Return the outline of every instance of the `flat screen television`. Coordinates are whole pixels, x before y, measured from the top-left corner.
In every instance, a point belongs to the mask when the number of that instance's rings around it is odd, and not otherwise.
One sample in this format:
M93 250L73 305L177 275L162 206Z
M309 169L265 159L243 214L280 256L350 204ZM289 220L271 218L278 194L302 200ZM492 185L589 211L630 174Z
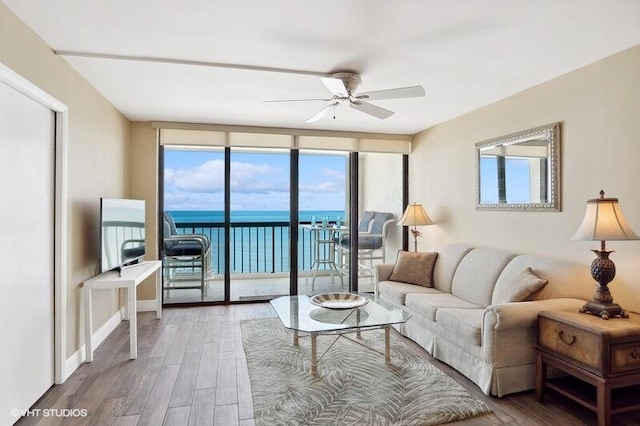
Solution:
M137 263L145 256L145 200L101 198L100 207L100 244L101 250L99 272L104 272L116 269L122 270L123 267Z

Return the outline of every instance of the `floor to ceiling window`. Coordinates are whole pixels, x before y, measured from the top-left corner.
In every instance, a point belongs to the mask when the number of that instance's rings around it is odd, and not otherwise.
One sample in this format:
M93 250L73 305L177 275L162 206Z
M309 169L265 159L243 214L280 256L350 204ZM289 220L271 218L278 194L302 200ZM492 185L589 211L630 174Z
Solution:
M289 150L265 150L232 148L230 168L230 273L231 286L230 301L268 300L281 295L289 294L289 241L290 219L289 203L290 197L290 165Z
M365 236L364 241L360 241L358 251L358 290L363 291L373 291L375 280L375 265L382 263L394 263L399 249L403 249L402 227L397 225L408 200L404 199L404 175L406 171L404 167L402 155L385 153L360 153L358 162L359 174L358 184L359 210L363 212L375 212L377 216L369 226L377 228L370 233L380 236ZM376 243L371 245L372 239Z
M348 208L349 204L348 193L348 154L334 152L312 151L301 151L299 157L299 194L298 198L299 220L298 249L298 293L307 295L324 292L349 291L349 265L344 249L348 243Z
M396 224L407 202L404 187L406 168L406 143L398 142L400 152L370 153L363 151L381 151L396 146L389 141L318 136L290 136L281 134L239 133L227 130L205 131L162 129L161 134L161 192L160 203L163 219L161 246L164 276L163 300L165 304L240 302L268 300L281 295L344 291L374 291L375 264L394 261L397 249L402 247L402 230ZM385 217L384 221L374 220L372 215ZM379 241L371 251L371 240Z
M163 217L164 222L163 273L164 281L163 302L168 304L225 301L224 278L225 266L225 149L215 148L176 148L168 147L164 149Z

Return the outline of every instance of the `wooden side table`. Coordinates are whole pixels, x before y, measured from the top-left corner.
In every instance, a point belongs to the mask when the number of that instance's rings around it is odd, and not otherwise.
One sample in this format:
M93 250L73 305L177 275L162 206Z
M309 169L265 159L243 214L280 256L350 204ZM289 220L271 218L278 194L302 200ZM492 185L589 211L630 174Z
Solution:
M599 426L610 426L612 414L621 413L640 409L640 315L630 312L630 319L616 318L604 320L597 316L569 311L550 311L540 313L538 317L539 325L538 345L535 349L536 361L536 400L543 404L545 389L551 389L596 412ZM570 375L569 376L548 380L547 375L548 364Z

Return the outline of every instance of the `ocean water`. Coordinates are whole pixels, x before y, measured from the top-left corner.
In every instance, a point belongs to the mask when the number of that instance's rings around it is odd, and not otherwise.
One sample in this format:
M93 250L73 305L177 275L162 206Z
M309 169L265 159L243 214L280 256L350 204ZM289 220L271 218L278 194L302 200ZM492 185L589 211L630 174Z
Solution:
M231 273L266 273L289 272L289 211L231 211L230 254ZM211 241L212 250L211 255L213 271L223 274L225 261L224 248L224 211L186 211L169 211L180 233L198 233L207 235ZM330 237L330 231L322 231L318 234L300 227L298 242L298 261L300 270L312 270L315 258L327 258L332 254L330 245L315 245L315 239L318 235L323 239ZM330 223L336 223L339 218L344 224L345 212L332 210L316 210L312 211L299 211L299 223L311 223L314 217L319 225L326 216ZM197 227L183 227L187 224L204 224ZM320 271L325 269L329 266L325 263L320 265ZM279 221L280 226L268 224ZM245 227L244 223L252 223Z

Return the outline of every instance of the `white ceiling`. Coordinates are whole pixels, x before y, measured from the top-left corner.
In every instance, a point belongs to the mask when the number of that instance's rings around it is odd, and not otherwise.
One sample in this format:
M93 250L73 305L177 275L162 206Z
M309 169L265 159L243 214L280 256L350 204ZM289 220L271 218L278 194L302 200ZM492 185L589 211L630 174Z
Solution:
M130 120L150 120L411 134L513 94L640 43L640 0L323 0L227 0L2 0L57 52L87 53L62 56ZM423 98L375 101L379 105L397 113L382 121L343 106L330 116L309 125L304 122L324 106L322 102L271 104L262 100L324 97L329 94L317 76L344 70L359 72L363 80L359 92L422 84L428 94ZM271 72L254 68L275 68L292 72ZM240 68L219 67L214 64L230 64ZM149 57L158 61L140 61Z

